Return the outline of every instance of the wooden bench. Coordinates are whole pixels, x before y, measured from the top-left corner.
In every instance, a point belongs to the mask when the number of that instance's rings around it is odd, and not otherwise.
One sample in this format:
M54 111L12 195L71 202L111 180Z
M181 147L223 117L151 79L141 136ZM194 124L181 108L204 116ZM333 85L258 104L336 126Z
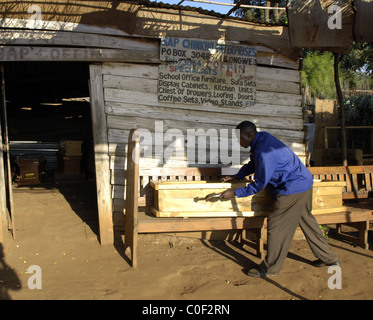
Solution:
M125 237L124 250L129 257L133 267L137 268L137 244L138 234L151 233L168 233L185 232L231 230L243 231L248 230L255 234L256 241L252 242L241 238L245 243L256 249L257 256L264 259L264 233L266 229L266 216L223 218L156 218L145 211L152 203L152 193L148 189L150 181L217 180L221 175L221 168L160 168L156 173L153 169L150 176L143 173L140 177L139 166L139 137L136 131L132 130L129 137L128 150L126 198L125 225ZM354 204L349 206L342 212L314 215L319 224L351 224L358 228L359 236L356 238L340 233L345 238L366 249L368 248L368 239L369 221L373 219L373 211L369 204L365 207ZM339 167L329 167L309 168L315 179L324 179L346 181L347 185L344 196L350 200L354 184L363 181L357 176L347 176L349 172L357 175L363 173L364 186L371 187L373 166L365 166L364 171L351 167L343 169ZM139 207L144 207L140 212ZM364 193L352 193L360 195Z
M373 193L372 189L373 183L373 165L367 165L363 166L352 166L310 167L308 168L313 175L314 179L337 181L342 181L346 182L346 186L344 187L342 196L347 210L346 214L337 214L319 215L315 216L319 224L336 224L338 236L351 242L365 249L369 247L368 241L369 221L373 220L372 216L373 210ZM348 225L357 229L358 233L358 237L354 237L346 234L341 231L343 225Z
M373 180L373 165L367 165L365 166L350 166L346 167L342 166L332 167L310 167L308 168L313 175L314 179L328 180L339 181L346 181L346 186L343 191L343 200L360 199L373 198L372 190Z

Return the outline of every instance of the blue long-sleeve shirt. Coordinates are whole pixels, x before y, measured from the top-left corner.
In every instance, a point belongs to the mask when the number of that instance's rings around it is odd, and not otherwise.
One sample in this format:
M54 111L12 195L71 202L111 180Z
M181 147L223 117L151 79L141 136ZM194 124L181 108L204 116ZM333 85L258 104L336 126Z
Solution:
M288 195L307 191L313 186L313 178L311 173L290 148L267 132L258 132L252 144L251 149L250 161L242 167L236 175L238 179L242 179L247 176L254 173L254 181L243 188L235 189L235 193L237 197L246 197L254 194L262 190L268 185L272 194Z

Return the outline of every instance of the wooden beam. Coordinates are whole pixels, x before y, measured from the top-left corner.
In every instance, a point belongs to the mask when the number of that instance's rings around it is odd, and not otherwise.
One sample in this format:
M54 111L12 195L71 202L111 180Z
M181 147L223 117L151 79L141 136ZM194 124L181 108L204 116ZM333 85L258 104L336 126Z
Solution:
M24 46L55 46L101 48L111 49L134 50L157 51L159 50L159 39L150 39L134 38L122 36L113 36L101 34L97 34L78 32L72 32L44 30L32 30L6 29L0 33L0 44L13 46L17 45Z
M110 179L110 161L108 153L108 143L106 122L106 118L104 110L104 105L102 81L102 69L101 65L90 65L90 83L91 105L92 122L94 142L96 176L97 196L100 240L101 244L113 244L114 240L113 225L111 192Z
M4 235L3 231L7 224L7 205L6 186L7 182L5 177L6 177L5 171L6 169L4 159L6 159L4 156L4 152L7 152L4 149L3 133L3 121L1 121L2 115L0 111L0 244L4 242ZM2 96L5 92L3 88L4 68L2 64L0 64L0 102L2 105L5 101L5 97Z
M230 218L201 218L179 219L172 218L170 219L166 218L162 219L145 217L145 215L140 215L138 230L139 233L148 233L171 232L187 232L213 230L236 230L252 228L260 228L263 224L263 222L266 217L254 217L246 218L242 217Z
M354 209L350 207L346 207L348 211L343 213L344 214L338 213L333 213L322 215L323 214L317 215L314 216L319 224L329 224L344 223L357 222L373 220L373 213L371 210L361 209Z
M38 47L16 46L0 46L0 61L7 61L11 62L16 61L79 61L100 62L104 61L109 62L142 62L155 63L159 62L159 54L158 50L143 50L139 49L129 50L105 49L91 48L67 47Z

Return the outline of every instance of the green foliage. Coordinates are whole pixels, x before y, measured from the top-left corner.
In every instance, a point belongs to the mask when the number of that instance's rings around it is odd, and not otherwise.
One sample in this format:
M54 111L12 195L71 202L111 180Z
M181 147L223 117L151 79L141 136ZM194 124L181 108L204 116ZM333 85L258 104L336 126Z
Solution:
M344 78L347 83L348 88L352 90L361 89L366 90L373 89L373 45L368 43L354 43L351 47L351 49L348 55L344 55L341 62L341 69Z
M343 91L350 90L373 90L373 45L365 43L355 43L351 46L349 54L343 55L339 67L340 81ZM308 85L313 96L318 98L329 99L336 99L334 76L334 59L333 54L327 51L309 50L305 52L305 57L303 61L302 82L302 86Z
M358 97L350 97L345 100L345 106L346 124L352 126L356 125L359 126L373 126L373 95L365 95Z
M327 51L323 52L317 51L308 51L305 58L303 60L303 70L301 71L302 79L302 87L305 87L306 83L309 87L312 95L317 98L324 99L336 99L336 92L334 80L334 71L333 67L334 59L333 54Z
M277 21L273 10L270 10L269 15L269 21L266 21L265 16L265 9L255 8L252 9L248 8L240 8L235 12L235 16L243 18L244 17L251 21L255 21L255 22L275 24L286 25L288 24L287 16L285 11L279 11L279 20ZM266 6L266 0L247 0L242 3L244 5ZM286 7L286 0L279 0L279 7ZM240 0L235 0L232 2L236 3Z

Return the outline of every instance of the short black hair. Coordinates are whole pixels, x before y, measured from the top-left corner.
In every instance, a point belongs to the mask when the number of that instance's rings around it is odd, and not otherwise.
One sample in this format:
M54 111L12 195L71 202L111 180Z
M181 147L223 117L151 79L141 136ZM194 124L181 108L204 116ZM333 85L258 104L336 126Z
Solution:
M237 129L244 132L251 133L255 133L257 132L257 128L256 128L255 124L249 121L244 121L237 125L236 129Z

